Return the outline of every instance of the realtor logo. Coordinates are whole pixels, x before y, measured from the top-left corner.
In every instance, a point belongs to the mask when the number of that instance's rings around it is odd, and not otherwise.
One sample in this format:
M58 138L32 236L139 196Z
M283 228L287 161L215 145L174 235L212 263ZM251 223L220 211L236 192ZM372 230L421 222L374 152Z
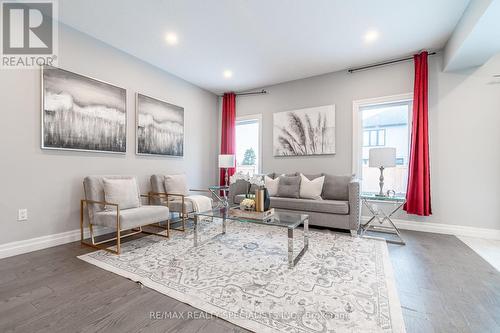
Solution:
M54 66L54 62L57 58L55 54L57 37L57 30L55 3L51 1L4 1L2 4L2 63L1 61L2 68L32 68L36 66L49 65Z

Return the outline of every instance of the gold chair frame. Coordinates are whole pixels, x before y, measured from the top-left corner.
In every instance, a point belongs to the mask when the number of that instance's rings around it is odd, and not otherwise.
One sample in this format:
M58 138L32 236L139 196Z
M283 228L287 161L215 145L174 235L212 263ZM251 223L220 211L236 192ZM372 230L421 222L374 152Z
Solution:
M87 246L98 249L107 251L108 252L119 255L121 252L121 239L141 233L151 235L155 235L167 238L170 238L170 217L167 218L167 226L165 227L160 224L162 223L148 224L155 227L159 227L166 230L166 235L164 234L146 231L142 229L142 226L130 229L128 229L133 231L123 235L121 233L127 230L121 230L120 225L120 208L118 204L104 201L99 201L84 199L80 200L80 218L81 240L81 244ZM112 206L116 208L116 236L96 243L93 230L93 225L90 221L90 217L88 209L88 204L98 204L108 206ZM89 229L91 241L90 243L84 240L84 211L86 205L89 221ZM142 198L148 198L148 204L150 204L152 197L161 197L164 195L160 193L150 193L146 195L144 194L139 195ZM116 240L116 250L101 245L103 244L111 242Z
M189 218L189 214L186 212L185 205L185 195L181 194L177 194L162 192L149 192L149 195L151 195L148 200L148 203L151 204L151 197L160 197L160 198L164 197L166 201L166 206L170 209L169 205L170 201L169 202L169 197L180 197L181 199L181 203L182 211L180 212L176 212L180 214L180 220L173 221L171 221L175 223L181 221L182 223L182 227L180 228L169 228L172 230L180 231L184 232L186 230L185 227L185 223L188 218Z

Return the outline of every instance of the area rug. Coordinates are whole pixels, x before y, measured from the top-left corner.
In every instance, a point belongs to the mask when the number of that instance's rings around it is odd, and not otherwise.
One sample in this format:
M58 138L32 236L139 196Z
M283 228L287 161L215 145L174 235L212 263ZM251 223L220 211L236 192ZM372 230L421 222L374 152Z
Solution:
M140 283L159 292L191 305L206 313L219 317L246 329L259 332L405 332L401 309L396 289L386 243L382 241L358 238L329 231L310 229L309 249L293 269L288 269L287 254L287 236L286 229L270 226L229 222L226 235L218 234L221 227L220 221L203 222L201 234L203 240L197 248L193 247L193 232L175 232L169 240L155 236L149 236L123 243L121 255L117 256L104 251L98 251L80 256L82 260ZM302 246L302 230L297 230L297 248Z

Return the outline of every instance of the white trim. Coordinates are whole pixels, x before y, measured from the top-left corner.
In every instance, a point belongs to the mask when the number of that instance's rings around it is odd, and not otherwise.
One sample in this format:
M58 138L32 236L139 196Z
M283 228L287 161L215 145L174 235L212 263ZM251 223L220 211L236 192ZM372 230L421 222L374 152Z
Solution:
M360 131L361 120L359 117L359 112L361 107L368 105L384 104L388 103L404 101L408 101L413 99L413 93L406 93L402 94L394 95L365 99L353 100L352 105L352 174L361 180L362 176L360 170L360 165L361 155L360 144L362 140L362 131ZM409 131L411 127L411 116L409 119Z
M0 244L0 259L34 251L48 248L68 243L80 240L80 229L76 229L71 231L50 235L43 236L29 239L2 244ZM107 228L97 227L93 230L96 236L110 232ZM87 227L84 231L84 237L86 238L90 237Z
M500 240L500 230L496 229L481 228L465 226L426 222L421 222L398 219L392 219L398 228L406 230L444 234L459 236L464 236L487 239ZM76 229L71 231L50 235L43 236L30 239L0 244L0 259L34 251L48 248L80 240L80 230ZM109 232L109 229L97 227L94 229L96 236ZM368 221L369 217L362 215L361 220L363 223ZM87 229L85 229L84 237L88 238L89 234Z
M236 118L236 126L238 121L242 121L257 120L259 125L258 141L259 152L258 157L257 174L262 173L262 155L263 157L262 150L262 125L263 127L262 120L262 114L260 113L258 114L254 114L238 116Z
M496 229L482 228L467 226L427 222L412 221L392 218L393 221L397 227L404 230L408 230L432 233L445 234L459 236L465 236L478 238L500 240L500 230ZM368 222L369 216L362 216L361 219L362 223Z

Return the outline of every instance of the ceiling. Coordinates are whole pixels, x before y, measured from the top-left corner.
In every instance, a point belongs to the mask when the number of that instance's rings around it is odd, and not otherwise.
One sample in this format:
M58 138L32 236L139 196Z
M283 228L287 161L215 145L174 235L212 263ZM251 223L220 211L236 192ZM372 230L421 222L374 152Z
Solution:
M227 91L242 91L344 69L350 67L408 55L422 49L441 49L449 38L470 0L313 0L147 0L60 0L59 5L59 20L68 25L168 72L215 93ZM178 41L177 45L169 45L164 38L168 32L176 33ZM379 38L371 43L364 41L367 31L377 31ZM223 76L224 70L230 70L233 74L230 79Z

